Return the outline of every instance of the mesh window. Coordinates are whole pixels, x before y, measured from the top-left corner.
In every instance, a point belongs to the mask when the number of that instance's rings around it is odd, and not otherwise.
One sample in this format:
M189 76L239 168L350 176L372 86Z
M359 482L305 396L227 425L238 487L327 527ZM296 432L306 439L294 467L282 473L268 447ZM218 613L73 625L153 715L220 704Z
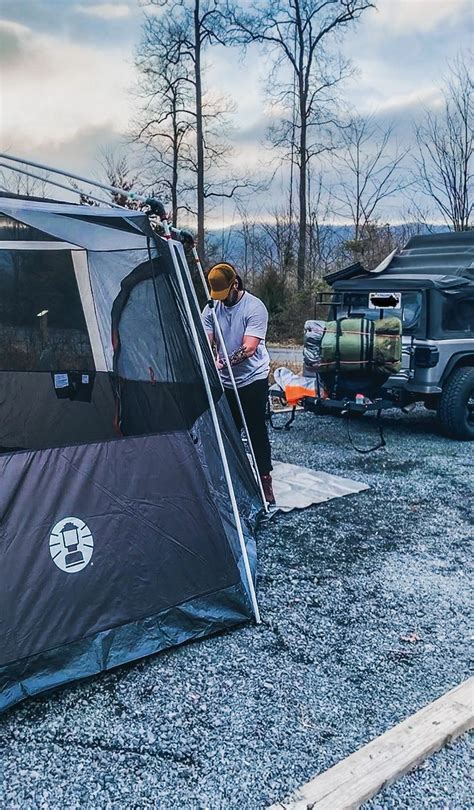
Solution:
M52 371L69 370L94 371L94 363L84 315L77 285L70 251L10 250L0 250L0 371Z

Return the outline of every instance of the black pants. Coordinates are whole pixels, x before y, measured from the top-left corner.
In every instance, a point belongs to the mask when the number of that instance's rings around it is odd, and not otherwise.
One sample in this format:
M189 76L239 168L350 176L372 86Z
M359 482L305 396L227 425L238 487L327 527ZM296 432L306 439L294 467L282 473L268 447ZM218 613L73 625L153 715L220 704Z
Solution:
M268 475L272 469L271 458L271 450L268 435L265 416L268 392L268 379L262 379L238 388L238 392L256 459L257 465L260 475ZM233 389L225 388L226 396L238 431L242 430L242 421L240 412Z

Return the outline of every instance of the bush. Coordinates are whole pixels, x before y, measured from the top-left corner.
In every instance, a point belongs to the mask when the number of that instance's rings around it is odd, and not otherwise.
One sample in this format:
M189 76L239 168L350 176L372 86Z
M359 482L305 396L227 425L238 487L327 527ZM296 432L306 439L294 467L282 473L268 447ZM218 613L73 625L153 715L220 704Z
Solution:
M269 313L269 324L267 338L270 341L279 341L285 329L285 323L286 319L285 315L287 295L287 286L285 277L280 275L275 268L270 267L265 269L262 273L256 280L253 286L252 292L263 301Z
M268 342L275 342L294 341L299 344L303 342L304 321L315 316L315 299L318 292L331 289L321 280L300 291L274 268L270 267L265 269L255 282L251 291L265 303L269 313L269 324L267 338Z

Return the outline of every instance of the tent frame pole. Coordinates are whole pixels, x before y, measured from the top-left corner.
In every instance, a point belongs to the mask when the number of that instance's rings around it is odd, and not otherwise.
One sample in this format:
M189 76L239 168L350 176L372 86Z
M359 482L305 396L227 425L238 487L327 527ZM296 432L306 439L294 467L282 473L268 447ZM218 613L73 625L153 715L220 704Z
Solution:
M148 205L153 213L159 216L160 220L167 225L167 216L164 205L157 198L150 197L107 184L64 170L16 156L6 153L0 152L0 157L16 163L21 163L45 171L71 178L75 180L89 184L114 194L119 195L127 199L139 201ZM13 169L8 163L7 167Z
M133 199L137 199L142 201L146 200L145 196L129 192L114 186L102 183L98 181L65 170L57 169L48 165L11 155L7 153L0 153L0 157L18 163L20 163L49 172L62 175L87 184L93 185L106 191Z
M190 304L179 264L176 257L172 243L168 243L180 290L187 316L205 387L224 472L226 483L230 498L241 550L243 562L255 618L257 624L261 624L261 619L246 546L242 526L231 475L214 400L199 339ZM166 238L170 240L170 235Z
M39 175L28 171L23 168L7 165L9 164L0 161L0 167L5 168L11 171L22 174L48 184L82 196L111 207L127 210L113 202L101 199L90 193L88 193L79 188L71 187L57 181L42 177ZM87 202L82 204L87 206Z

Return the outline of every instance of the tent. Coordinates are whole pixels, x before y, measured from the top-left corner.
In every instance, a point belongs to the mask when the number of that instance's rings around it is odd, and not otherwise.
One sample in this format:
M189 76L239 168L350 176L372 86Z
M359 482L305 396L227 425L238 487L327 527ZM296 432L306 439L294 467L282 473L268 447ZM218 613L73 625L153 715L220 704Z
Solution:
M157 236L143 212L35 201L2 195L0 205L0 709L28 696L259 616L254 587L256 562L254 532L261 505L258 489L239 435L235 429L207 342L182 245Z

